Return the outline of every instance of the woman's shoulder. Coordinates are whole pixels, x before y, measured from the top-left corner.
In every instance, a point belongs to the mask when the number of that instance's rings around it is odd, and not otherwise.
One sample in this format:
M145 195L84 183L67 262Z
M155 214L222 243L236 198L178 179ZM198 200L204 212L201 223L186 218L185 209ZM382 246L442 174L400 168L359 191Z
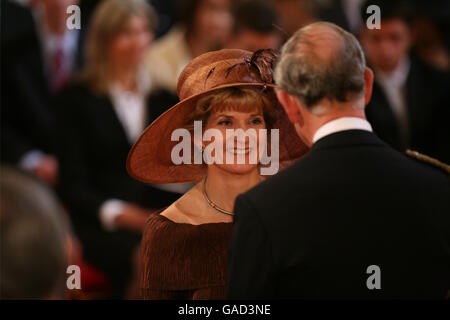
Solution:
M231 224L207 224L195 225L187 223L178 223L161 214L154 214L148 218L141 245L142 271L142 287L163 290L185 290L213 286L224 285L227 252L231 233Z
M177 207L175 203L166 208L149 216L144 229L143 244L156 248L150 248L151 250L164 251L172 247L175 247L179 239L184 242L190 231L194 225L188 223L182 218L183 214Z
M227 238L230 232L232 224L218 220L205 219L203 213L208 207L204 205L203 200L200 196L202 194L198 190L198 185L194 187L173 203L168 207L151 215L148 220L144 229L143 244L150 246L148 249L155 252L181 251L179 249L183 248L182 252L186 253L190 251L190 247L195 247L199 242L208 241L219 236Z
M147 220L144 230L143 239L143 243L147 242L150 243L159 243L157 247L161 247L161 243L167 243L167 237L172 234L173 235L174 230L177 226L177 224L162 214L165 210L157 213L151 214Z
M175 223L193 226L208 226L217 227L228 224L231 224L232 218L228 216L220 214L207 203L204 197L201 184L197 184L160 214Z
M227 239L232 224L227 222L204 220L202 212L207 208L199 195L198 187L195 186L170 206L161 211L151 215L147 221L144 231L143 243L147 246L149 251L160 252L174 251L190 252L189 247L195 247L199 242L222 236ZM183 248L183 250L178 249Z
M199 224L196 218L203 209L199 200L197 186L195 186L187 192L171 205L161 212L160 215L167 220L176 224L186 224L195 225Z
M155 213L151 214L147 220L144 230L144 232L146 232L150 231L154 233L164 229L169 226L171 224L167 222L171 221L160 214L163 212L158 212L160 213Z

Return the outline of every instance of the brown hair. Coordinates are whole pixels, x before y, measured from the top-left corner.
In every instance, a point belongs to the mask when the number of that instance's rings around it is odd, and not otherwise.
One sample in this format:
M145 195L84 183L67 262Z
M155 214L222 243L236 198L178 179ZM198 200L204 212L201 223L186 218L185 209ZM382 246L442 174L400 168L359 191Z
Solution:
M198 100L194 109L187 123L187 130L193 130L193 121L202 121L202 123L206 123L213 111L234 110L245 112L249 112L255 110L261 111L263 115L267 128L271 128L276 121L276 117L274 109L274 97L271 97L266 91L262 91L260 87L257 88L249 86L242 86L238 87L231 87L219 89L203 96Z
M185 29L187 34L189 35L193 33L194 29L196 15L200 7L204 5L206 0L181 0L179 8L178 17ZM233 4L238 0L230 0L231 7L233 7Z
M132 17L137 16L143 16L147 18L153 32L156 25L156 14L150 5L143 0L104 0L96 10L92 19L91 26L88 36L86 46L86 62L85 66L81 72L80 80L86 83L95 91L99 93L103 93L107 90L111 77L109 73L107 54L111 44L114 39L123 29Z
M366 64L364 54L358 41L353 35L334 24L327 22L316 22L300 29L284 44L280 60L275 70L275 79L278 87L296 97L312 110L321 99L326 98L343 102L348 101L349 98L360 97L364 89L364 75ZM328 58L322 58L318 53L316 38L319 28L331 30L340 41Z

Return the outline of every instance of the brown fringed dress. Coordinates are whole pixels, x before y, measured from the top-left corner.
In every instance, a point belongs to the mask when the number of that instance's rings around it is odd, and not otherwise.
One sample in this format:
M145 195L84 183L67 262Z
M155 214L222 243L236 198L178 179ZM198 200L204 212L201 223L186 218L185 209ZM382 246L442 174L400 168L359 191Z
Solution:
M177 223L159 214L153 214L147 221L142 241L141 250L142 257L141 294L144 299L181 299L185 300L210 299L226 299L226 278L228 258L228 249L231 236L232 223L210 223L198 225L183 223Z

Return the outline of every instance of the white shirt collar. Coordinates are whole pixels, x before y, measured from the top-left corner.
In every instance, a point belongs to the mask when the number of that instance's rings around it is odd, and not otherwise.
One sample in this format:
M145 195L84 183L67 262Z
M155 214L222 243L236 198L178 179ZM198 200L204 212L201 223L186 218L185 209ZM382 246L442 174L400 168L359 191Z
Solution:
M326 136L340 131L351 130L357 129L358 130L363 130L372 132L372 127L368 121L361 118L353 117L342 117L328 122L319 128L316 132L313 137L313 143L317 142L320 139Z
M376 69L375 75L376 81L384 87L390 87L399 88L405 85L409 73L410 67L410 61L408 57L404 58L393 71L389 73L385 73Z
M74 66L78 43L79 34L79 30L75 29L71 30L66 29L63 35L56 35L51 33L47 28L44 20L46 12L42 4L37 4L32 6L26 5L30 8L36 25L41 27L37 28L37 32L41 46L44 62L50 68L53 55L58 49L62 50L64 57L62 68L66 72L71 72ZM21 2L29 3L29 0Z
M127 137L130 143L134 143L145 127L145 122L147 115L146 110L145 95L139 92L126 91L120 84L116 83L110 86L109 92L112 104L117 116L123 127Z

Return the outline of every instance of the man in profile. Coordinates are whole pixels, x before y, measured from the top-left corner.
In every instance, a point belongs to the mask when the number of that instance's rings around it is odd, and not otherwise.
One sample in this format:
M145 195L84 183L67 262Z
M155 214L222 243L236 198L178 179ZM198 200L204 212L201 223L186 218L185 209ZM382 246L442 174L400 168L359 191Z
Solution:
M306 26L293 35L282 49L281 59L276 68L275 77L278 88L277 95L300 137L311 147L310 152L296 163L237 198L235 205L235 219L230 249L228 283L228 296L232 299L302 298L313 299L371 299L444 298L449 288L450 268L450 191L448 166L430 159L432 165L410 158L388 146L375 135L365 117L364 108L370 100L374 74L367 68L362 50L354 36L331 23L319 22Z

